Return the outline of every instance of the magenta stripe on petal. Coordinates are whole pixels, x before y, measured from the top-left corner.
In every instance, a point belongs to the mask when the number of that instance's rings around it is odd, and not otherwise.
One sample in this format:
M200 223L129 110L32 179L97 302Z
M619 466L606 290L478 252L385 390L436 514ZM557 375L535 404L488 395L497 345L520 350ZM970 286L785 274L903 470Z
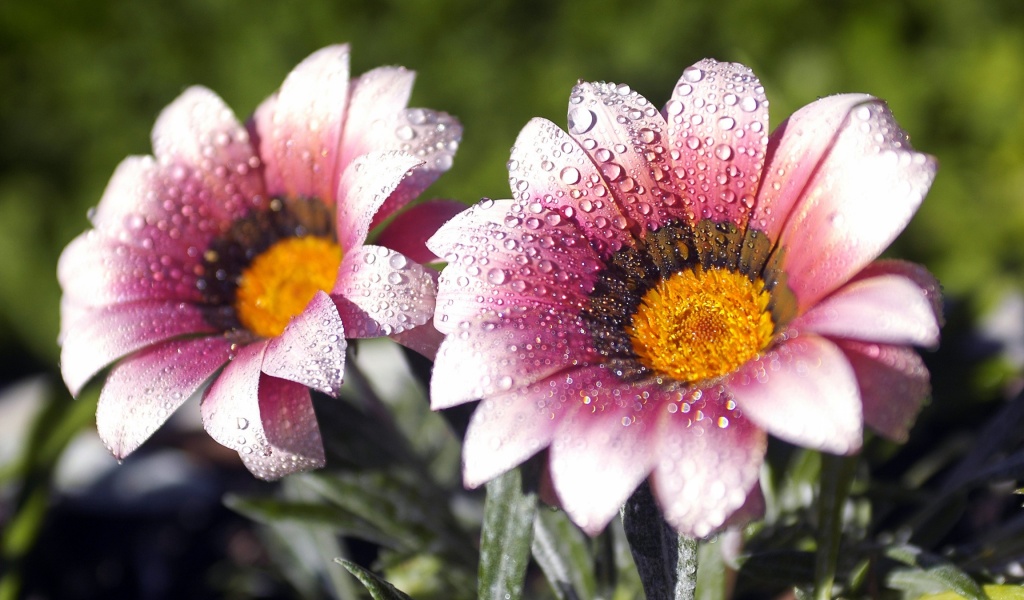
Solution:
M429 269L409 260L402 254L381 246L362 246L346 254L339 268L339 276L331 295L345 324L346 336L352 338L362 338L386 336L428 323L432 320L436 293L435 274Z
M88 380L101 369L119 358L156 343L176 337L191 334L214 333L215 329L206 322L198 308L192 305L176 302L142 302L138 303L114 305L94 310L91 314L77 318L72 328L65 331L61 353L61 369L64 380L73 395L77 395Z
M832 342L812 334L804 334L787 341L759 358L749 362L727 380L726 389L733 395L740 410L755 423L781 439L810 448L841 454L857 451L862 443L862 410L859 390L854 372L844 355Z
M254 115L255 128L260 139L259 153L265 168L265 177L269 195L293 198L318 198L329 206L335 205L339 152L349 93L349 49L347 45L325 47L310 55L289 73L277 94L264 101Z
M307 388L303 385L261 374L261 366L268 341L244 346L208 389L201 403L201 411L205 429L214 440L238 452L243 462L254 475L262 479L273 480L293 472L319 467L324 464L323 448Z
M328 294L319 291L311 300L303 312L292 318L282 334L269 341L261 370L268 375L296 382L330 395L337 396L343 380L347 344L342 320L334 303Z
M744 504L749 490L756 485L767 444L767 434L748 419L727 408L728 396L709 389L703 391L700 399L692 404L667 404L677 410L664 413L660 445L651 480L654 492L668 522L678 531L691 536L704 537L723 525L731 514Z
M655 461L659 435L659 411L664 410L664 403L647 400L644 387L625 387L620 380L603 368L592 367L572 372L572 383L567 385L573 401L565 407L566 413L560 422L550 450L550 473L563 508L576 524L590 535L596 535L618 513L618 509L650 472Z
M905 132L899 128L887 106L880 101L869 101L854 107L846 118L827 156L819 165L782 233L779 244L784 248L783 267L788 276L788 286L795 292L801 313L841 285L881 253L904 228L922 200L935 174L935 159L911 150Z
M667 143L670 148L671 174L683 197L692 208L691 223L705 219L733 222L742 229L747 223L761 177L768 137L768 103L762 86L751 70L742 64L717 62L711 59L705 59L685 69L664 109L665 120L668 124Z
M825 336L893 344L906 344L933 347L939 342L939 323L927 293L917 283L899 275L881 275L852 281L824 299L792 323L791 327L799 331L811 331Z
M864 419L866 424L883 435L898 442L906 442L910 428L930 391L929 374L922 360L914 350L906 347L841 340L836 343L842 349L853 368L859 384L863 403Z
M517 207L509 217L524 223L532 218L539 228L545 225L537 216L545 209L578 223L587 238L605 255L633 243L629 220L620 210L599 171L576 141L555 124L543 119L533 118L521 131L513 147L508 165L511 189Z
M198 390L203 383L228 361L231 353L231 342L221 337L208 337L199 339L173 340L144 350L121 361L112 370L100 394L96 417L98 434L116 458L121 459L132 452L155 432L183 402Z
M340 201L337 207L337 235L339 243L346 254L353 251L365 243L374 215L403 179L407 177L414 168L422 164L422 161L410 155L396 152L362 155L350 164L342 174L338 185L337 194Z

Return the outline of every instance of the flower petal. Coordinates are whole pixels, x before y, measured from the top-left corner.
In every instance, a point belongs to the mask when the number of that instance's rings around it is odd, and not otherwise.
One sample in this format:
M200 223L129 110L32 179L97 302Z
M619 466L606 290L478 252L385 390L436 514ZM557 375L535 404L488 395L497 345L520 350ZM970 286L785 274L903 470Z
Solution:
M628 222L640 224L636 234L643 236L646 231L654 230L673 218L683 218L684 203L668 183L671 177L665 143L666 123L655 107L644 97L623 84L579 82L573 89L568 113L569 131L597 167L604 185L615 199ZM598 180L589 184L597 191Z
M96 417L98 434L116 458L121 459L135 450L159 428L177 408L201 387L204 382L229 360L231 353L231 342L221 336L195 339L174 340L146 349L123 360L111 371L100 394Z
M281 335L272 339L268 345L262 367L263 372L271 376L299 383L329 395L337 396L342 384L347 344L343 322L331 297L323 292L317 292L302 313L292 318Z
M706 219L719 223L726 221L736 224L742 231L747 222L764 166L764 156L768 141L768 103L759 81L749 68L739 63L721 63L711 59L705 59L685 69L664 109L672 160L672 174L684 198L693 203L690 224Z
M577 391L572 382L578 375L576 370L557 374L527 386L491 396L481 401L474 412L467 430L463 447L463 481L466 487L475 488L521 463L549 445L568 402L575 401Z
M269 195L291 198L318 198L330 207L335 204L339 171L338 162L349 91L349 49L347 45L337 45L321 49L303 60L286 78L277 94L267 99L256 111L254 119Z
M355 250L365 242L373 219L379 208L397 187L401 181L409 175L414 168L422 164L420 160L410 155L397 152L363 155L355 159L344 171L338 185L337 196L340 200L337 209L337 234L339 243L346 255Z
M598 169L575 140L550 121L534 118L524 127L513 146L508 164L510 185L516 204L509 217L523 222L531 218L536 219L544 209L576 222L598 252L607 255L632 242L628 219L622 213L610 193Z
M929 373L922 360L915 351L908 347L865 343L839 339L837 344L844 352L852 367L857 378L862 398L865 423L883 435L897 442L906 442L910 428L930 392Z
M432 200L415 205L399 213L380 233L375 240L377 245L388 247L405 255L411 260L423 264L437 262L442 259L426 248L426 241L445 223L468 208L464 203L447 200Z
M782 257L782 265L802 313L845 282L881 253L904 228L922 200L935 174L936 164L933 158L913 151L904 132L899 128L887 106L880 101L872 100L855 106L848 114L827 154L820 162L784 229L779 244L786 250ZM787 181L786 185L799 185L798 181Z
M543 307L517 312L515 320L495 314L464 322L441 345L434 364L431 381L431 407L436 410L530 385L563 369L595 357L590 336L584 333L578 316L566 311Z
M567 412L560 422L550 450L550 470L552 479L563 508L576 524L590 535L595 535L603 529L634 490L647 476L657 458L659 410L664 410L664 403L648 401L645 397L654 388L642 386L628 387L605 369L597 367L574 371L570 391L575 399L563 409Z
M338 167L340 173L357 157L364 154L398 149L398 144L390 141L400 136L394 125L395 116L405 108L410 97L416 73L401 67L380 67L367 72L351 80L347 119L342 137Z
M509 214L501 224L489 219L493 209L477 206L450 221L429 243L443 252L443 257L448 263L441 278L439 290L447 299L436 308L436 327L447 334L461 322L489 311L507 311L510 306L582 306L587 302L601 264L587 240L574 223L552 212L543 211L525 221ZM544 221L543 230L529 219Z
M428 323L391 335L390 338L396 342L424 356L432 361L435 359L438 350L445 336L434 327L432 323Z
M189 302L202 302L202 296L198 288L195 270L177 258L168 256L161 259L151 251L134 245L121 243L96 230L90 230L76 237L63 251L58 262L57 275L65 297L81 305L93 307L144 300L173 300Z
M811 333L784 342L761 357L748 363L727 380L726 386L741 410L750 420L781 439L810 448L840 454L856 451L862 443L862 417L861 400L854 372L844 355L832 342Z
M361 246L345 255L339 268L339 276L331 295L345 324L346 336L352 338L365 338L391 335L427 323L432 319L436 293L436 286L432 272L419 264L408 260L404 255L380 246Z
M304 385L260 374L267 341L243 347L208 389L201 404L201 411L206 431L218 442L237 451L248 469L260 479L274 480L292 472L320 467L324 464L323 449L308 390Z
M61 354L61 369L64 380L73 395L77 395L88 380L101 369L117 359L150 345L182 335L212 333L216 331L205 319L198 307L178 302L141 302L137 303L114 305L94 310L88 315L76 319L73 326L64 333Z
M686 411L667 412L662 418L663 430L651 481L653 490L664 512L665 518L676 530L685 535L704 537L723 525L730 516L744 504L750 489L756 485L767 445L766 433L735 410L727 409L728 395L716 395L714 390L704 390L700 402L685 406Z
M899 275L880 274L876 276L859 278L840 288L794 321L790 326L799 331L811 331L825 336L893 344L905 344L932 347L937 345L939 340L939 322L927 293L915 282Z

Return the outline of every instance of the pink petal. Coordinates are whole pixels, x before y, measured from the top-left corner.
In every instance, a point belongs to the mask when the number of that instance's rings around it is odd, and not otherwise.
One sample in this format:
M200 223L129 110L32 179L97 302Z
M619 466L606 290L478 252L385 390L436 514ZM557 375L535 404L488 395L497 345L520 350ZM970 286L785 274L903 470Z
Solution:
M706 218L718 223L726 221L736 224L741 230L747 222L761 176L768 139L768 103L762 86L750 69L739 63L720 63L711 59L705 59L685 69L664 109L665 119L668 123L667 142L670 146L671 172L684 198L694 203L691 224Z
M531 384L485 398L475 409L466 433L463 449L463 481L467 488L475 488L521 463L549 445L568 403L574 403L577 391L574 381L580 374L574 369Z
M787 119L772 132L769 140L767 164L752 216L751 226L763 232L772 240L777 240L791 212L806 191L806 187L834 143L838 131L849 113L855 106L872 100L871 96L863 94L844 94L823 98L801 108Z
M633 243L628 221L616 204L599 171L575 140L550 121L534 118L524 127L513 146L508 164L510 185L516 205L510 216L524 222L530 218L537 219L540 212L544 209L576 222L586 236L601 254L608 254Z
M906 225L922 200L934 177L936 166L934 159L911 150L906 134L898 127L885 103L873 100L858 105L849 112L828 153L820 162L785 227L779 243L785 250L782 265L802 312L841 285L876 257ZM790 181L786 185L801 184L797 181Z
M550 469L553 482L563 508L576 524L590 535L597 535L618 512L619 508L640 483L646 478L657 459L660 411L664 409L664 403L646 399L652 388L631 387L602 368L593 367L574 372L571 390L576 398L565 408L566 414L559 423L550 451Z
M446 336L434 327L432 323L428 323L423 325L394 334L390 336L393 340L409 349L413 350L433 361L441 344Z
M218 442L237 451L248 469L259 478L273 480L293 472L321 467L324 463L323 448L308 389L303 385L261 374L261 365L268 342L261 342L244 347L208 389L201 404L201 411L206 431Z
M637 234L642 236L645 231L657 229L672 218L681 218L684 213L683 200L669 183L671 175L665 144L666 123L655 107L645 98L623 84L579 82L573 89L568 113L569 131L597 167L604 185L615 199L628 221L639 225Z
M415 78L415 73L401 67L380 67L367 72L351 81L347 118L342 137L338 167L340 173L359 155L398 149L399 132L396 131L395 118L407 105Z
M388 247L405 255L411 260L423 264L436 262L442 260L426 247L426 241L437 232L438 228L468 207L460 202L445 200L431 200L411 207L399 213L380 233L375 240L377 245Z
M339 269L339 276L331 295L345 325L346 337L361 338L386 336L428 323L433 317L436 289L433 272L418 264L410 261L402 254L380 246L361 246L345 255Z
M346 254L353 251L365 242L373 218L380 207L412 169L423 163L411 155L395 152L390 152L385 154L362 155L352 162L345 170L338 185L337 196L339 200L337 208L337 233L339 243Z
M861 400L854 372L844 355L832 342L811 333L784 342L761 357L749 362L727 380L726 386L741 410L750 420L779 438L803 446L832 453L843 454L856 451L862 443L862 423Z
M794 321L790 326L799 331L810 331L831 337L847 338L871 342L925 346L936 346L939 341L939 323L926 291L915 282L899 275L881 275L857 279L840 288Z
M495 315L481 317L464 323L442 343L434 364L431 382L431 407L436 410L530 385L548 376L594 357L591 338L582 329L582 324L575 314L548 308L538 308L517 312L515 320Z
M309 56L288 75L277 94L267 99L257 110L254 116L256 130L260 139L259 150L264 166L268 192L272 196L283 196L289 198L316 198L331 206L335 203L339 170L338 163L349 92L349 49L347 45L325 47Z
M943 319L943 302L940 282L925 268L921 265L902 260L880 259L869 264L852 278L851 281L884 275L895 275L911 280L922 290L930 305L936 320L941 326Z
M898 442L906 442L910 428L930 392L929 373L923 362L916 352L907 347L865 343L846 340L836 342L846 355L858 380L862 398L865 423L883 435Z
M97 306L146 300L174 300L192 302L202 302L202 296L196 285L197 277L191 265L184 264L180 259L168 256L161 258L151 251L134 245L117 242L94 229L77 236L62 252L57 267L58 278L65 297L84 306Z
M653 489L668 522L682 534L703 538L722 526L731 515L744 505L750 489L756 485L767 444L766 433L736 410L728 408L729 397L709 389L701 392L701 397L691 404L686 401L668 405L676 412L666 412L662 418L663 431L651 480Z
M313 298L302 313L292 318L281 335L272 339L268 345L262 367L263 372L274 377L295 382L333 396L337 395L342 384L347 344L342 320L332 299L325 292L318 292Z
M212 333L216 331L204 318L200 310L192 305L175 302L141 302L129 304L114 305L94 310L89 315L80 317L74 321L74 326L65 332L61 352L61 369L64 380L73 395L77 395L88 380L101 369L117 359L148 346L182 335Z
M580 307L588 303L601 263L590 245L574 223L547 211L524 220L508 214L503 223L494 223L479 212L491 213L491 209L473 209L449 222L430 243L443 252L443 258L449 262L441 277L435 321L439 330L448 334L461 321L472 318L484 311L503 311L512 306ZM531 223L530 218L545 222L543 226Z
M158 429L179 406L200 388L202 384L230 359L232 343L221 336L171 341L146 349L123 360L111 371L100 394L96 418L99 435L116 458L121 459L135 450Z

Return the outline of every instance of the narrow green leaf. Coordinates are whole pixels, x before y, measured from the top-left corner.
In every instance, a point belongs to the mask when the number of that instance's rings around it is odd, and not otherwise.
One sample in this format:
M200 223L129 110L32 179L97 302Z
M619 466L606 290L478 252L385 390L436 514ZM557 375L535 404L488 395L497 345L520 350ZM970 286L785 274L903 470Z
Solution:
M488 483L481 543L478 588L478 597L482 600L519 600L522 596L525 574L529 559L533 533L533 523L536 512L536 493L532 491L524 492L521 471L516 468Z
M697 540L678 535L664 520L646 481L630 497L623 508L623 526L648 600L693 600L695 596L697 565Z
M716 539L700 542L698 549L698 563L700 567L697 572L696 587L696 600L725 600L729 595L726 588L726 566L722 554L722 543Z
M338 558L336 561L343 566L364 585L370 593L373 600L412 600L411 598L380 577L348 560Z
M890 587L915 594L936 593L946 591L953 591L970 600L990 600L981 587L966 573L947 561L909 545L888 548L886 553L888 557L913 567L908 569L897 569L890 574L887 582Z
M580 530L568 519L564 512L552 510L539 510L534 522L534 536L532 546L533 556L545 574L559 600L581 600L595 597L597 588L594 573L594 561L587 547L587 540Z
M819 520L815 569L815 599L820 600L829 600L831 596L837 568L842 532L842 517L843 507L855 474L858 460L858 456L838 456L830 454L821 454L820 491L818 498Z
M395 542L371 524L331 506L318 503L289 501L270 498L250 498L234 495L228 495L223 499L226 506L259 523L271 525L283 522L299 523L305 525L329 528L337 533L359 538L385 546L390 546Z

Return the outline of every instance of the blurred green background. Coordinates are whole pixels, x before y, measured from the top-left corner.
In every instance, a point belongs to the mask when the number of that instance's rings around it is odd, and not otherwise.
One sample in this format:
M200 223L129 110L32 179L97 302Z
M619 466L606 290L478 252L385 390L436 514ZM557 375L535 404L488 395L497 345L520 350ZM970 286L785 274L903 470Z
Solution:
M747 63L761 77L772 105L772 125L818 96L850 91L867 92L887 99L917 148L938 156L942 167L932 192L894 252L925 263L942 281L948 294L979 307L1022 279L1024 215L1024 2L1009 0L970 3L957 0L799 2L794 0L616 2L603 0L558 3L545 0L449 0L314 2L289 3L255 0L179 0L137 1L7 0L0 4L0 382L10 382L29 372L51 371L57 359L58 297L54 267L61 248L87 225L86 210L97 202L114 167L125 155L150 153L148 134L158 112L190 84L203 84L217 91L243 120L297 62L321 46L348 40L353 46L353 73L384 64L401 64L419 72L412 104L448 111L461 119L467 132L453 168L430 193L467 201L508 195L504 166L518 130L534 115L564 124L568 93L577 78L626 82L661 106L684 67L705 56Z

